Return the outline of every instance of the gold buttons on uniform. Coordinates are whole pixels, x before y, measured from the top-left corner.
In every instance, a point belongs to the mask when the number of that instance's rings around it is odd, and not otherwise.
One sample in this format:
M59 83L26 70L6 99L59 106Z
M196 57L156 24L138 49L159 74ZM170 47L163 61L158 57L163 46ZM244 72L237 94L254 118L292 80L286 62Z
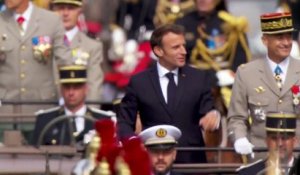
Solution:
M24 79L25 77L25 73L21 73L20 76L21 79Z
M25 44L24 46L23 44L21 47L21 50L25 50L26 48Z
M284 101L282 99L279 99L278 103L280 104Z
M26 62L23 58L20 62L21 64L25 64Z

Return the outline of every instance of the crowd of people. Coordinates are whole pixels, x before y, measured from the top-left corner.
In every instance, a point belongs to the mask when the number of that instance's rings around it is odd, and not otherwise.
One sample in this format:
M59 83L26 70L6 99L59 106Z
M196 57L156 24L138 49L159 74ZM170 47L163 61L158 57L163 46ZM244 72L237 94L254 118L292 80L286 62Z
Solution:
M148 171L157 174L176 174L172 169L172 163L205 163L214 161L213 155L203 151L176 151L177 147L193 147L220 146L222 139L228 141L224 144L234 149L234 155L240 158L233 163L253 163L237 169L240 174L251 174L266 171L274 172L278 168L290 174L300 174L297 169L298 161L292 150L299 145L297 141L300 133L296 128L300 111L300 61L291 56L293 44L298 44L298 19L295 11L300 5L298 0L280 2L281 7L289 6L277 12L264 13L259 16L262 36L261 43L266 49L265 55L260 58L252 58L247 36L247 19L243 17L236 17L229 12L225 0L186 0L178 1L160 0L156 1L134 0L108 3L115 12L114 19L100 20L92 20L102 18L99 13L93 18L85 14L90 2L83 0L51 0L46 2L25 0L5 0L1 2L0 23L0 98L1 102L0 109L0 141L3 142L3 132L9 130L17 130L22 132L24 142L38 147L42 145L74 145L79 152L85 152L95 135L107 142L100 143L94 153L95 165L90 173L101 174L101 164L108 164L111 174L126 174L123 168L114 169L110 166L127 164L128 171L137 172L130 163L131 143L140 149L141 157L147 151L145 162L152 165ZM254 148L269 148L268 152L256 153ZM79 165L76 170L76 174L82 174ZM102 120L109 123L97 125ZM273 166L272 161L281 162ZM108 126L108 132L101 129ZM112 103L116 99L120 99L118 103Z

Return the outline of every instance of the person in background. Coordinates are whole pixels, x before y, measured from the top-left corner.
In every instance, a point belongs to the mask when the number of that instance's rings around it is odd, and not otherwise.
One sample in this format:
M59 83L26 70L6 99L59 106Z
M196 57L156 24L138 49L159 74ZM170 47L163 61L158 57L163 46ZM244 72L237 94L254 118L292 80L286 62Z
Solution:
M219 128L220 116L218 111L214 110L210 84L200 82L207 82L210 78L206 71L201 71L190 67L186 65L186 51L185 46L184 31L181 26L172 24L167 24L156 29L153 33L150 40L151 47L158 60L153 66L142 72L132 76L124 96L120 105L120 110L118 114L118 120L119 134L121 138L131 137L134 133L137 116L139 114L141 120L141 124L143 129L156 125L163 124L168 124L176 126L182 131L183 135L177 145L182 147L187 146L191 146L204 147L205 145L202 134L202 129L208 131L212 131ZM179 153L176 161L181 162L206 162L206 154L202 151L197 152L189 152Z
M232 96L228 114L228 134L234 144L235 151L240 154L245 155L253 154L253 147L266 147L265 142L266 134L264 129L266 120L266 113L273 111L282 111L299 114L299 108L300 62L289 55L292 47L292 33L294 30L291 15L290 13L268 13L260 16L262 33L262 40L268 51L265 58L260 58L239 67L235 77ZM265 157L265 155L257 153L255 158Z
M176 146L180 137L181 137L181 131L176 127L169 125L158 125L151 127L142 131L139 135L139 136L144 144L150 156L153 171L153 175L178 175L178 173L173 172L172 169L172 165L176 158L177 153Z
M299 169L298 165L300 161L294 156L293 151L299 140L296 137L296 122L297 116L294 114L286 113L282 112L278 113L277 112L267 113L266 120L266 124L265 128L267 136L265 140L268 150L268 157L264 159L259 160L254 163L247 166L243 166L238 169L239 175L267 174L281 174L285 172L284 174L294 175L298 175Z
M185 37L187 41L188 63L189 63L198 68L205 69L212 69L216 71L226 69L231 69L234 73L240 64L245 63L250 60L250 54L245 33L247 28L247 21L243 18L238 18L231 15L227 10L226 5L224 0L195 0L196 9L195 10L176 20L176 24L182 25L186 31Z
M116 120L114 113L109 111L104 111L91 107L87 106L85 103L86 96L88 92L87 76L87 72L86 67L75 65L70 66L61 67L59 71L60 77L61 89L61 93L64 100L65 101L64 106L60 106L46 110L41 110L36 113L37 119L35 124L35 128L32 139L32 145L67 145L72 143L74 140L80 149L83 144L84 135L94 128L93 123L94 120L103 119L109 119ZM47 129L46 126L50 124L48 123L52 123ZM44 132L43 136L40 135ZM58 122L54 122L55 119ZM65 118L64 120L63 115Z
M101 100L101 87L103 79L103 72L101 66L103 59L103 52L102 43L98 41L92 39L88 37L82 32L81 32L77 26L79 16L82 12L82 5L83 5L81 0L53 0L51 4L52 10L58 14L61 18L63 22L65 30L65 45L69 46L72 50L72 58L73 64L78 65L82 65L87 67L87 82L89 89L86 100L90 101L97 102Z

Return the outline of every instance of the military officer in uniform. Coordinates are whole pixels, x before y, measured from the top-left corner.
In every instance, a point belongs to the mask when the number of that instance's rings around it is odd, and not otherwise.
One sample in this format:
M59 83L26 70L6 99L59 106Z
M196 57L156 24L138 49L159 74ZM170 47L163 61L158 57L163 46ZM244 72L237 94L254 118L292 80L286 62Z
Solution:
M255 162L247 166L243 166L238 169L239 175L270 174L271 175L279 174L283 174L296 175L298 170L297 164L298 160L293 156L293 150L295 146L298 141L295 135L296 131L296 121L297 117L295 114L280 112L272 112L267 114L266 119L266 132L267 136L265 140L268 148L268 158L262 159Z
M179 174L171 171L173 162L175 161L177 152L175 147L176 147L178 141L181 136L181 131L177 127L170 125L158 125L151 127L142 131L139 135L139 136L142 140L149 154L152 166L153 171L153 175L177 175Z
M289 55L292 47L292 33L294 30L291 15L290 13L269 13L261 15L262 40L268 51L265 58L260 58L239 67L235 77L232 96L228 114L228 133L234 144L235 151L240 154L252 154L253 146L261 147L266 146L264 139L266 136L264 128L266 116L267 112L274 111L282 111L299 114L299 106L300 66L300 62ZM262 156L254 156L257 158Z
M65 36L65 44L71 48L72 52L72 58L73 64L78 65L83 65L87 67L87 82L89 89L87 96L87 100L94 101L100 101L101 93L101 86L103 79L103 72L101 68L101 64L103 60L103 49L101 41L96 41L92 39L87 36L82 32L81 32L77 26L78 18L82 11L82 0L53 0L51 5L53 11L59 14L62 20L66 31Z
M110 119L115 120L115 114L112 112L99 110L85 105L85 99L88 91L87 84L87 72L85 67L76 65L72 66L61 67L59 71L60 77L61 89L61 93L65 101L64 106L60 106L46 110L42 110L37 113L37 118L33 135L32 140L32 144L37 145L59 145L70 144L72 141L72 137L74 136L76 143L82 144L83 139L84 135L93 129L93 120L100 119ZM54 120L59 120L51 124L50 123ZM63 121L63 116L67 116ZM46 127L48 124L50 125L48 129ZM43 136L41 136L43 131L45 132ZM60 117L62 120L56 119Z
M1 37L0 44L0 76L1 80L0 85L0 98L6 100L57 100L57 89L54 80L53 63L55 57L58 65L70 64L71 54L63 42L63 37L64 29L61 20L54 14L48 11L36 7L33 3L28 0L11 1L7 0L5 3L7 9L0 14L0 22L1 26L0 33ZM4 108L0 107L1 113L14 113L13 108ZM18 112L29 112L24 108L20 108ZM35 110L39 108L34 108Z
M56 101L58 92L54 76L55 72L54 67L71 64L71 51L63 44L63 36L64 30L62 22L57 15L36 6L29 0L19 0L17 1L5 0L6 10L0 13L0 80L0 99L6 101ZM10 114L16 114L20 116L16 121L23 121L28 119L32 123L34 119L23 118L22 115L27 114L33 115L35 111L47 107L40 105L13 105L4 103L0 108L1 115ZM29 132L33 130L33 123L19 125L18 129ZM5 128L12 129L13 125L1 123L0 129Z

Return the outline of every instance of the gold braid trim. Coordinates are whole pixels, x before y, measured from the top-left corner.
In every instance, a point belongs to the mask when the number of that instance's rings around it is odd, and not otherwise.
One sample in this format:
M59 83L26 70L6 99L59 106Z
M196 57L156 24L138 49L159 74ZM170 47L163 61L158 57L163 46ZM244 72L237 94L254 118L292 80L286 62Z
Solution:
M225 11L220 11L218 14L218 16L230 25L233 33L234 32L237 35L242 47L245 52L247 61L250 61L251 57L251 53L248 45L246 41L245 34L248 30L248 23L246 18L242 16L243 17L236 17L232 15Z
M249 61L251 57L251 54L246 41L244 34L247 29L247 22L246 18L242 17L237 18L224 11L219 11L218 16L226 22L223 25L224 34L228 37L227 41L220 47L216 49L210 49L204 44L202 39L213 39L209 35L204 32L201 27L198 27L198 31L201 37L203 37L196 40L196 45L192 51L191 56L191 62L195 67L204 69L208 69L212 68L217 71L221 69L217 62L214 61L214 57L221 54L224 58L228 58L229 65L232 65L236 51L237 47L238 41L240 41L241 45L245 52L247 61ZM197 60L199 54L204 60Z
M154 18L154 22L155 26L159 26L163 24L171 24L175 22L175 20L183 16L188 12L193 10L195 7L195 5L194 0L187 0L184 2L175 3L171 1L167 0L159 0L156 8L156 12ZM179 10L177 13L172 12L171 8L175 6L178 6Z

